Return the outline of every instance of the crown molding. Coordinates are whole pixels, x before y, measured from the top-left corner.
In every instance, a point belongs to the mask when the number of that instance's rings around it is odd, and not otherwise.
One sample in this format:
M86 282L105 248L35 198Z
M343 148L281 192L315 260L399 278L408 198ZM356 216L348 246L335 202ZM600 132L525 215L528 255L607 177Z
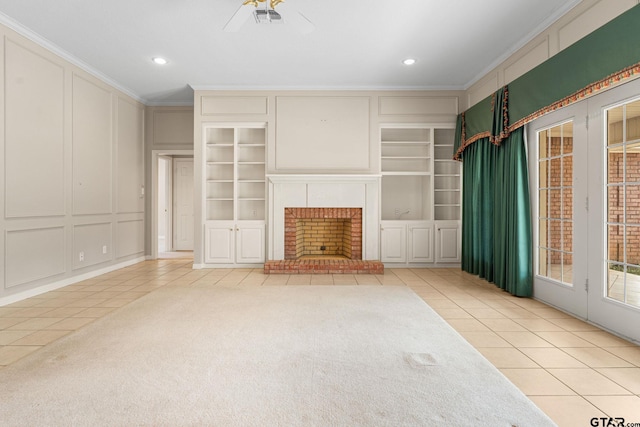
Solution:
M527 44L540 35L563 16L580 3L583 1L581 0L571 0L561 6L555 13L551 15L517 43L512 46L499 57L485 68L474 78L465 84L463 89L467 90L486 76L493 70L500 66L504 62Z
M6 15L0 12L0 24L5 26L58 56L64 60L97 78L117 90L123 93L144 105L148 105L148 101L111 78L92 67L88 64L66 51L55 44Z

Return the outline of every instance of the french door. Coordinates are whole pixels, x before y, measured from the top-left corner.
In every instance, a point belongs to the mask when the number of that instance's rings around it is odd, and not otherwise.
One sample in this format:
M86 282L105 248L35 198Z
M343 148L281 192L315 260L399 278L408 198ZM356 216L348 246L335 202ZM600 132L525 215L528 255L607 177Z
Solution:
M640 79L621 86L545 116L531 123L527 131L535 247L534 297L633 340L640 341L640 263Z
M594 141L589 153L589 169L597 172L589 175L589 202L590 228L589 232L590 246L598 248L597 258L593 257L589 265L589 320L621 335L640 341L640 103L640 79L611 90L589 100L589 142Z
M588 138L586 125L587 103L578 103L532 122L528 129L530 188L534 237L534 297L584 319L588 317L588 261L590 254L586 231L588 227L587 196L588 160L587 144Z

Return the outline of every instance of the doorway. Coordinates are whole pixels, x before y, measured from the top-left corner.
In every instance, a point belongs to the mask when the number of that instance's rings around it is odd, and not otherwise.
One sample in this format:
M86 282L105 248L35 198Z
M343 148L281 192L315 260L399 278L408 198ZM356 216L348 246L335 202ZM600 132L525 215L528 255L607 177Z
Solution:
M194 233L193 208L194 204L193 193L193 150L152 150L152 171L151 242L151 258L193 258L193 237Z
M640 265L640 80L636 80L545 116L531 123L528 128L530 182L535 243L534 297L631 340L640 342Z

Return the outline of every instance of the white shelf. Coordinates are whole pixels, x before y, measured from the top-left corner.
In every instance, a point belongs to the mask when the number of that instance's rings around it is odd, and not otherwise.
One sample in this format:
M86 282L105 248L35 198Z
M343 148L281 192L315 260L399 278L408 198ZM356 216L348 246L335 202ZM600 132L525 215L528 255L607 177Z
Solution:
M382 182L382 220L451 220L456 221L460 219L461 183L460 163L452 160L455 131L453 126L448 127L414 124L393 124L382 126L380 132L380 155Z
M429 172L393 172L389 171L391 172L382 172L382 175L395 176L429 176L433 175Z
M233 221L253 219L264 220L266 209L265 155L266 151L266 124L245 124L205 125L203 132L206 161L204 166L205 190L205 221Z
M383 160L387 159L391 159L410 160L423 159L427 160L431 158L432 157L426 156L382 156Z
M431 143L428 141L404 141L386 140L382 140L381 142L382 144L395 145L428 145Z

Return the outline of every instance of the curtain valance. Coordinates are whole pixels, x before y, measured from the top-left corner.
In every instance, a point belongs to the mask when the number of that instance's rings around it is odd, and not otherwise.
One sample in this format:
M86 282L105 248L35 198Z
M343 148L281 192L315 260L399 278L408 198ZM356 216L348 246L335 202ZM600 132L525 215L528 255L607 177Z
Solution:
M575 102L617 83L640 76L640 4L629 10L502 88L459 115L457 123L454 159L459 160L465 148L479 139L488 137L492 143L498 144L514 130L547 113Z

